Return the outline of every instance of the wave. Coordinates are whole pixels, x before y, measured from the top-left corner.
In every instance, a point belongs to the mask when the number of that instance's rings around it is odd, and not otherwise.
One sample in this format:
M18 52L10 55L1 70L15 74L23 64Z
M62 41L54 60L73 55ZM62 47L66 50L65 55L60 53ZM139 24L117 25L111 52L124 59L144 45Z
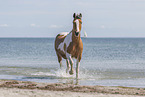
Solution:
M75 71L73 75L71 75L68 73L65 72L67 71L63 68L64 69L52 70L49 72L42 72L42 71L30 74L33 76L42 77L44 77L54 79L75 79L76 78L76 74ZM100 78L98 75L97 78L95 74L90 74L90 72L86 70L83 71L80 71L79 74L79 79L82 80L93 80L100 79Z

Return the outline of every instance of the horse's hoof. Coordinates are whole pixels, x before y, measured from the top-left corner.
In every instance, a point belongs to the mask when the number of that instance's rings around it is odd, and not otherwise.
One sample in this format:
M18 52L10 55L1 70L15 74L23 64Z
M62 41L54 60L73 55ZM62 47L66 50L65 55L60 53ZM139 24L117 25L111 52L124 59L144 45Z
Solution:
M69 71L69 74L72 75L75 73L73 71Z

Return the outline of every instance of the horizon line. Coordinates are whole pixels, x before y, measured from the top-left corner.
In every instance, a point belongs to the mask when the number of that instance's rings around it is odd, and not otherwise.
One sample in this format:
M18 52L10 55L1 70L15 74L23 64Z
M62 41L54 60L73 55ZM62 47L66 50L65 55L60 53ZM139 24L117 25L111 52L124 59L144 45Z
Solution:
M80 37L83 38L145 38L145 37ZM54 37L0 37L1 38L56 38Z

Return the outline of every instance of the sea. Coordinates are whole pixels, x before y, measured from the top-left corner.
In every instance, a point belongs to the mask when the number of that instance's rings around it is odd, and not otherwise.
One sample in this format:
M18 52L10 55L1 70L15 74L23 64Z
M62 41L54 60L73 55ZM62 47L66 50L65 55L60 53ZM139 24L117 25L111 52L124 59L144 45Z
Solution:
M80 63L79 78L76 82L75 75L69 75L66 71L66 63L63 59L63 68L60 68L54 48L54 44L55 38L0 38L0 79L14 80L25 81L30 81L44 83L67 83L74 84L76 83L80 85L88 85L92 86L96 85L107 86L115 86L138 87L145 87L145 38L82 38L83 44L83 50L82 59ZM76 63L75 65L76 60L74 59L74 64L73 66L75 71Z

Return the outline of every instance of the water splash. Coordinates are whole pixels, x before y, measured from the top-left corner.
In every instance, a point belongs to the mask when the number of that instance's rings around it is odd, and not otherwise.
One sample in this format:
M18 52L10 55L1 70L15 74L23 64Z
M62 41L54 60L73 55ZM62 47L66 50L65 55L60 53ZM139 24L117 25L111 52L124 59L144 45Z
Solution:
M35 73L30 74L33 76L37 76L41 77L44 76L42 77L46 76L44 77L50 77L56 79L75 79L76 78L76 74L75 71L73 75L70 75L68 72L67 74L65 68L61 68L63 69L54 70L50 70L50 72L44 72L40 71ZM100 79L100 76L98 75L96 75L96 73L91 72L88 70L80 70L79 75L79 80L93 80Z
M56 75L49 72L36 72L38 73L33 73L30 75L39 76L54 76Z
M66 79L71 78L71 79L76 77L73 75L69 75L68 72L67 74L65 69L59 69L57 70L52 70L49 72L44 72L40 71L35 73L30 74L33 76L39 76L52 77L55 79Z
M63 68L64 69L60 69L56 71L54 71L56 76L59 77L64 78L68 78L66 79L70 78L73 79L71 78L75 78L75 75L71 75L68 73L65 72L67 71Z

